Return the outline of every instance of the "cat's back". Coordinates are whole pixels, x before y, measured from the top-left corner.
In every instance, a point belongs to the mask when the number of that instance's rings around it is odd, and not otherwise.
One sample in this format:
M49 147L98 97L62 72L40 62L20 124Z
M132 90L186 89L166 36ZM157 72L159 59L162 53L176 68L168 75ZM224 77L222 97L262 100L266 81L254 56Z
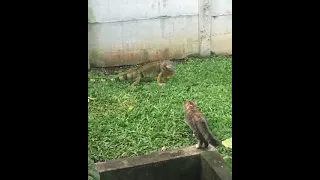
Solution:
M188 111L187 112L187 119L188 121L199 122L204 121L205 119L204 115L197 109L195 108L193 108Z

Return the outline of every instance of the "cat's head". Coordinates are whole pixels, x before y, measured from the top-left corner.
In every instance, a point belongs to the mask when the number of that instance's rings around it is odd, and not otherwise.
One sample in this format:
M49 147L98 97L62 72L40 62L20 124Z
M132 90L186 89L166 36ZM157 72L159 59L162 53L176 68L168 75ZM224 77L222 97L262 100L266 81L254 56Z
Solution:
M184 101L184 106L185 108L194 107L196 106L196 101L194 100L190 100L192 101Z

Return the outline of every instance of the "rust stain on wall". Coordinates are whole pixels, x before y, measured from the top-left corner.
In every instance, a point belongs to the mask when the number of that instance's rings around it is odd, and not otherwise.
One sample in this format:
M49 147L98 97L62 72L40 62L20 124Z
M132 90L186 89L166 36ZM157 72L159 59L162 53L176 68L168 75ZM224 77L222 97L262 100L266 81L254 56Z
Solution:
M194 49L199 46L197 41L192 41L188 40L187 44L169 45L161 46L157 48L151 47L151 48L144 44L144 49L119 50L111 52L107 50L97 49L91 49L89 55L90 65L93 67L108 67L126 65L131 65L138 64L150 61L162 60L165 59L180 58L189 54L196 53L198 52ZM137 47L143 47L138 45L137 45Z

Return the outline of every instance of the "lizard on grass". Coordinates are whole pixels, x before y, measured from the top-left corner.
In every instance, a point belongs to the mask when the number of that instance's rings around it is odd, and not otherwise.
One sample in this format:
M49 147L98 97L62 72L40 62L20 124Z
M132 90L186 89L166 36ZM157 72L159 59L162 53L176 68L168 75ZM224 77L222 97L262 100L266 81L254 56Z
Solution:
M134 81L131 85L131 87L134 87L140 83L141 79L147 79L157 77L157 82L160 86L165 84L165 83L169 77L170 79L175 73L176 64L173 62L169 60L163 60L159 61L156 61L148 63L139 67L136 67L119 74L114 80L118 81L129 80L134 80Z

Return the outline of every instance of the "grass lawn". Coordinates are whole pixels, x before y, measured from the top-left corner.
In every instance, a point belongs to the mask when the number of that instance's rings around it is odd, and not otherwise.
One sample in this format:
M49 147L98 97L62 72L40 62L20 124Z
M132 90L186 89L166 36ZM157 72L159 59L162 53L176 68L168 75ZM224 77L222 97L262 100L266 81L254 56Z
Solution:
M125 157L142 155L161 150L164 146L168 149L194 145L196 142L189 128L184 121L184 114L183 101L195 99L199 108L208 118L210 128L220 141L232 137L232 58L228 57L216 57L212 58L204 59L189 58L189 62L177 63L176 75L170 79L165 86L161 87L157 85L156 81L150 82L142 82L134 89L130 88L131 82L126 81L118 82L100 79L96 79L88 81L88 96L92 98L97 98L88 103L88 151L89 155L95 162ZM224 147L219 147L218 150L222 155L232 157L232 150ZM102 73L96 72L94 73L88 73L89 78L106 77ZM226 160L231 166L232 158Z

